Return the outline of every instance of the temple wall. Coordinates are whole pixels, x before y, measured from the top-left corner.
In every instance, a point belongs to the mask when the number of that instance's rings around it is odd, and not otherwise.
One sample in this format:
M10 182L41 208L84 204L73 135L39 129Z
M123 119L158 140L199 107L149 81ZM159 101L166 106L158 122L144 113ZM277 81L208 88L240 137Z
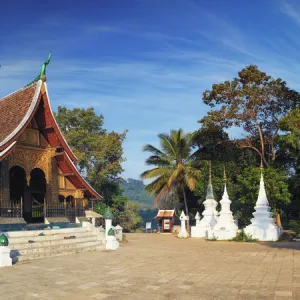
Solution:
M33 169L38 168L44 172L46 180L46 193L45 198L47 203L50 204L58 203L58 196L62 195L65 197L72 195L75 198L83 198L84 194L82 190L76 189L72 183L66 178L59 174L59 170L56 162L55 155L56 153L54 148L35 148L25 145L18 145L13 151L8 160L7 169L8 170L14 166L19 166L23 168L26 174L27 182L29 186L30 174ZM9 190L7 190L7 200L9 197ZM8 175L6 184L9 186L8 179Z
M59 203L59 195L63 195L64 197L71 196L75 198L84 198L84 193L82 190L78 189L65 177L60 174L55 157L56 153L56 149L49 146L49 145L36 127L33 120L33 123L27 128L25 130L19 138L18 143L8 158L1 162L0 177L0 204L5 203L9 203L10 194L9 187L9 169L15 166L18 166L24 169L28 186L29 186L31 176L30 175L33 169L38 168L44 172L46 181L46 188L45 199L48 205Z

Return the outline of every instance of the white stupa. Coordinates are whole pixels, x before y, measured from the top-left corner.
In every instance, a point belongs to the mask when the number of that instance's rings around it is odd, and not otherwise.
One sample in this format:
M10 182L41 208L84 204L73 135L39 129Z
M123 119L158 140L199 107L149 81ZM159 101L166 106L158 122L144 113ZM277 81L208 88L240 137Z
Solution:
M263 175L261 172L260 187L257 201L255 208L254 206L255 211L253 214L254 218L251 219L251 224L244 229L245 233L252 235L252 237L260 240L261 241L277 241L281 233L281 229L276 224L272 212L270 212L271 209L268 202L265 189Z
M226 177L225 168L224 170L224 181L225 179L224 191L222 199L220 202L221 206L221 210L216 224L213 229L208 231L208 238L216 238L219 240L226 240L231 239L236 236L238 230L238 226L236 224L231 211L230 208L231 201L230 200L227 192L226 181Z
M180 238L185 238L189 237L189 234L186 229L186 216L184 212L185 211L182 211L180 216L181 226L180 231L177 236Z
M218 217L218 213L216 209L218 204L216 200L214 199L212 183L211 176L211 165L210 163L209 176L209 183L208 185L206 199L203 204L205 208L202 214L203 218L199 221L199 219L196 223L196 226L192 226L191 229L191 237L207 237L208 231L209 230L213 229L217 222Z

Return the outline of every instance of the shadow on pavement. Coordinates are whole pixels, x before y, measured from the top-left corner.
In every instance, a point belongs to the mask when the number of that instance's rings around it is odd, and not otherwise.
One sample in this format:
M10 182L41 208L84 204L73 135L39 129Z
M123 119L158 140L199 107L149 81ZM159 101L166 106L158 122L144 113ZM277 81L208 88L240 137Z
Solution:
M259 244L272 248L284 249L299 250L300 250L300 242L286 241L280 241L278 242L260 242Z

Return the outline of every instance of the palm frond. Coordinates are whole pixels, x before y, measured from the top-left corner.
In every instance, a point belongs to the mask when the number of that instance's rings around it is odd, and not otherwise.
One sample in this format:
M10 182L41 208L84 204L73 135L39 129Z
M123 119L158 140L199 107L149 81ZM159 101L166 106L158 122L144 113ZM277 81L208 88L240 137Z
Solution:
M186 184L191 191L193 191L195 188L197 181L194 177L190 177L186 174L184 177L185 181Z
M167 156L150 156L146 161L145 163L148 165L161 166L159 167L165 166L165 167L169 166L170 167L172 166L172 162L169 161Z
M167 186L164 186L161 190L156 197L154 201L154 206L157 207L160 202L162 198L163 197L167 194L169 190Z
M163 168L159 167L157 168L156 168L149 170L146 171L141 174L141 178L145 179L149 179L157 177L162 175L166 176L167 175L171 172L169 168Z
M161 176L159 177L150 183L145 187L145 191L150 195L156 194L160 193L160 192L164 186L166 186L168 178L167 176Z
M150 144L146 144L143 148L143 151L148 152L150 152L157 156L164 155L164 153L160 150Z
M169 135L165 134L159 134L158 136L160 140L160 144L165 154L169 155L167 156L172 156L174 160L176 158L177 154L175 149L176 145L174 145L174 141L171 139Z
M172 185L176 185L177 182L177 186L180 181L183 181L178 177L183 177L184 175L184 166L182 164L178 164L177 167L172 173L168 181L168 187L171 187Z

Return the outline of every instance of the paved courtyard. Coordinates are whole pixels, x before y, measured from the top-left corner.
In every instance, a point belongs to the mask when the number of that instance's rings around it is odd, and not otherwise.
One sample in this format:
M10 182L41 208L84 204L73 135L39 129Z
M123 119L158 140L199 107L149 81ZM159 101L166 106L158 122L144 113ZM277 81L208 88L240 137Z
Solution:
M180 240L171 235L153 234L127 234L128 243L122 245L118 251L112 252L91 252L37 260L0 269L0 299L51 299L55 300L100 299L111 300L126 299L151 300L169 299L173 300L182 299L188 300L215 299L300 299L300 243L277 243L265 244L206 241L201 239Z

